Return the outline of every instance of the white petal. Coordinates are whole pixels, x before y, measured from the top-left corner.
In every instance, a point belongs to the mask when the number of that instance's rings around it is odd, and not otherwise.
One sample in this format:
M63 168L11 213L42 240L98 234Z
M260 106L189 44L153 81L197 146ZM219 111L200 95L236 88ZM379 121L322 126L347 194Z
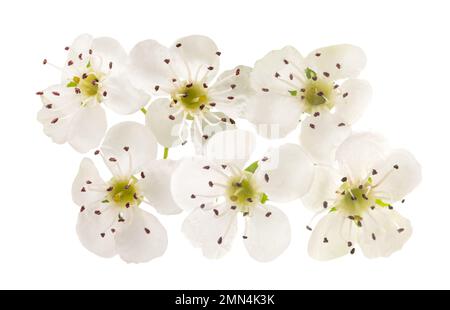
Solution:
M291 231L289 221L286 215L280 209L270 206L256 207L251 215L247 220L246 225L246 229L244 243L247 250L251 257L262 262L267 262L276 258L284 252L290 244L291 236Z
M178 54L183 59L185 64L188 68L188 73L185 77L192 81L201 81L208 82L217 74L219 67L219 55L217 55L218 49L215 43L209 37L198 35L194 35L178 39L171 48L172 54Z
M323 110L318 117L310 116L303 121L300 136L300 143L309 153L311 155L315 162L324 163L334 162L336 149L351 133L351 128L344 123L341 119Z
M325 71L329 74L331 79L336 80L347 78L352 78L357 77L365 66L366 62L366 56L361 48L347 44L343 44L341 45L337 45L320 48L312 52L307 56L306 61L307 65L316 72L320 77Z
M84 69L86 64L89 60L89 51L92 47L93 37L88 34L82 34L75 39L69 49L66 62L65 63L62 74L62 81L65 82L72 79L74 75L79 75L78 68L83 67ZM79 58L80 54L85 56L81 59ZM68 64L71 63L71 65Z
M300 121L300 117L302 113L302 108L296 97L283 97L276 95L263 94L265 95L257 95L250 97L245 108L244 117L252 123L256 125L257 132L264 137L271 139L277 139L285 137L287 134L296 129Z
M139 181L139 186L144 195L153 207L161 214L176 214L181 212L181 210L173 199L171 191L171 181L173 172L177 166L178 162L166 159L164 160L155 160L150 162L144 169L144 178Z
M191 139L196 149L196 154L204 154L205 150L205 146L210 138L215 134L221 131L227 130L231 130L236 129L235 121L223 113L219 112L204 112L204 118L196 120L192 123L191 128ZM204 119L206 117L207 121Z
M117 252L123 260L129 263L138 263L145 262L163 255L166 250L168 242L167 233L165 229L161 224L158 219L149 213L136 207L133 213L131 221L124 229L116 234L116 244Z
M106 187L104 182L100 176L97 169L91 159L83 158L80 164L78 173L74 180L72 187L72 198L75 203L80 206L85 206L101 200L106 196ZM102 188L104 189L102 192Z
M171 187L173 198L178 205L183 209L187 209L196 208L202 206L206 209L210 209L215 206L217 198L225 194L225 189L221 186L214 186L215 183L224 184L227 182L227 178L221 170L225 170L222 167L214 165L202 159L194 158L186 158L179 163L172 176ZM212 181L213 186L209 185Z
M375 164L379 162L385 158L387 150L386 142L383 137L370 133L357 133L359 134L354 134L347 138L339 147L336 151L336 158L340 166L340 171L346 173L345 177L350 177L354 182L363 181L367 178L374 168Z
M345 99L344 97L335 105L336 111L335 110L336 115L343 119L347 124L352 124L356 122L362 115L366 108L372 96L372 90L370 84L366 81L358 79L349 79L342 84L339 88L342 94L346 94Z
M301 197L309 190L314 176L314 167L312 162L309 157L300 146L293 144L285 144L280 147L271 149L265 156L265 161L259 161L259 166L255 173L255 177L259 180L260 190L266 194L271 201L284 202L288 202Z
M90 35L85 33L80 35L76 38L75 39L72 44L69 48L68 55L68 59L76 59L80 53L84 53L84 52L89 50L92 46L93 37Z
M73 148L79 152L84 153L98 146L105 133L107 126L106 114L103 108L99 105L92 105L81 108L73 118L68 135L68 142Z
M79 213L76 230L82 245L90 251L102 257L113 257L116 253L114 235L112 230L118 218L118 209L111 207L103 208L102 202L89 206L84 210Z
M122 122L110 128L107 133L101 147L105 161L114 176L130 176L141 172L148 162L156 157L157 149L157 144L155 138L147 127L135 122Z
M231 163L240 168L244 167L253 151L256 143L254 134L248 131L235 129L233 130L222 131L215 134L208 142L206 146L206 157L208 160L219 161L223 163Z
M106 91L106 96L104 96L104 100L102 102L111 109L117 113L122 114L129 114L133 113L137 111L148 103L151 97L143 91L135 89L131 84L127 78L121 77L115 76L117 77L111 77L103 82L104 86L101 91Z
M304 82L304 73L305 67L304 60L300 53L294 48L290 46L287 46L280 50L275 50L270 52L261 59L256 62L250 78L253 88L257 91L263 93L274 93L285 96L291 96L289 91L294 90L300 90Z
M138 43L130 52L129 60L129 64L127 68L129 78L135 87L156 93L160 92L169 91L173 86L172 78L178 79L178 73L176 72L180 62L177 58L177 56L170 52L170 50L153 40L147 40Z
M216 81L210 88L208 92L209 100L212 102L216 103L217 110L223 112L231 117L237 118L242 116L246 104L251 94L253 94L253 90L250 85L250 73L252 69L250 67L242 66L237 66L235 69L223 72Z
M92 58L98 58L99 62L99 66L96 68L101 72L110 72L110 62L113 71L121 73L124 70L127 59L127 54L125 50L120 43L116 40L112 38L106 37L101 37L93 39L92 44Z
M152 102L149 107L146 116L146 125L150 127L156 138L159 144L163 145L165 147L174 147L187 140L188 135L188 127L187 122L183 120L183 113L177 114L179 108L171 107L169 99L161 98Z
M333 259L345 255L350 252L350 251L354 245L354 243L351 231L355 226L353 222L345 217L346 216L338 212L330 212L319 221L313 231L308 244L308 253L312 258L323 261Z
M395 150L389 154L389 156L384 160L374 165L374 169L378 172L373 178L376 193L381 193L382 197L386 197L389 202L395 202L401 200L415 188L420 182L422 178L421 167L413 155L409 152L405 150Z
M376 208L372 211L371 209L364 217L362 226L359 230L358 239L362 250L365 256L370 258L390 256L393 252L400 250L412 234L412 228L409 221L400 215L395 211L384 208Z
M37 119L43 126L44 133L52 139L56 143L61 144L67 142L69 132L74 115L80 110L81 97L75 93L74 88L68 88L63 85L54 85L44 90L41 96L43 106L37 115Z
M199 208L195 208L190 214L183 223L182 230L185 235L191 242L193 246L201 248L204 256L214 259L222 257L230 250L237 231L237 223L236 212L229 211L218 216L216 216L212 210L205 211Z
M336 197L336 191L341 185L340 181L342 177L338 172L338 171L328 166L316 165L314 168L315 172L313 181L311 186L307 194L302 197L302 203L307 207L315 211L319 211L328 206L328 200L329 201L333 201ZM324 205L324 201L327 201L327 204Z
M69 106L74 105L74 103L81 104L81 96L76 93L74 88L67 87L63 84L57 84L49 87L42 92L43 93L40 97L43 105L44 106L51 104L51 110L57 110L66 108Z

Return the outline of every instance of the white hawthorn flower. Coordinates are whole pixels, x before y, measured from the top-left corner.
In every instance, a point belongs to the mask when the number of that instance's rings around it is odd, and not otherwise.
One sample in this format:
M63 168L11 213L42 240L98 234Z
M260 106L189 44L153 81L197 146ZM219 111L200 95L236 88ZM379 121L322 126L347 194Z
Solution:
M340 124L351 125L360 117L371 97L371 87L366 81L356 78L365 66L366 58L364 53L359 47L345 44L320 48L312 52L305 58L294 48L290 46L270 52L256 63L250 77L251 83L258 95L254 96L247 106L246 117L254 124L275 126L276 132L259 132L264 135L271 138L281 138L296 128L301 119L308 127L312 122L313 118L326 113L334 113ZM302 131L302 137L307 134Z
M194 142L203 142L215 132L222 130L223 125L227 124L234 129L235 122L232 118L240 116L243 105L251 88L249 84L249 76L250 68L243 66L239 66L232 70L223 72L218 78L214 80L219 70L219 59L221 54L216 45L209 37L194 35L179 39L169 49L153 40L142 41L133 48L130 54L130 64L128 68L133 84L137 87L148 91L161 97L150 104L146 119L147 123L151 128L160 144L166 147L171 147L177 144L185 142L189 134L189 127L191 126L191 137Z
M249 132L238 130L231 130L218 133L211 138L206 145L207 158L184 159L173 174L171 187L174 200L184 209L194 209L184 222L182 229L184 233L194 246L201 248L205 256L211 258L220 258L229 251L237 232L238 215L242 215L245 221L245 227L242 236L246 249L253 258L259 261L269 261L279 256L289 246L291 233L288 219L282 211L273 206L271 202L287 202L299 198L309 190L313 177L313 165L304 151L298 145L287 144L276 149L272 149L260 160L248 166L248 160L254 148L254 136Z
M100 149L94 153L102 156L112 175L108 181L104 181L100 176L92 161L86 157L81 163L78 174L73 182L72 193L73 200L80 208L77 226L77 231L80 241L88 250L102 257L111 257L117 254L125 261L134 263L145 262L160 256L165 252L167 245L167 236L166 231L156 217L141 208L142 203L150 204L161 214L174 214L181 211L173 200L170 194L170 184L172 172L176 166L175 162L167 160L153 160L156 156L157 144L155 138L147 127L133 122L124 122L110 128Z
M129 114L138 110L149 101L149 96L144 93L133 88L125 76L125 66L127 59L127 54L118 41L108 37L94 38L86 33L76 38L71 47L65 47L68 52L68 58L62 72L62 78L61 82L37 93L41 98L43 105L42 109L38 112L38 120L42 123L45 134L51 137L53 141L59 144L67 142L76 150L83 153L98 146L105 133L107 126L106 116L102 104L121 114ZM48 63L44 59L44 64Z
M412 229L410 222L394 210L393 204L400 201L417 186L421 179L421 167L412 154L404 150L396 149L389 149L383 139L373 134L361 133L348 137L336 150L336 166L318 165L313 183L309 192L301 199L305 205L317 211L317 215L323 215L313 230L308 247L309 254L314 258L320 260L328 260L348 254L354 254L356 246L360 247L365 256L371 258L390 255L401 248L411 235Z

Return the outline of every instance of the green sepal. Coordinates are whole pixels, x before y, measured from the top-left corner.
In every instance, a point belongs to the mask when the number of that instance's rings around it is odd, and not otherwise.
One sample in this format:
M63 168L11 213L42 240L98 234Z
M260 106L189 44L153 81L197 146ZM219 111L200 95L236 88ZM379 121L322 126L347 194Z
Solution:
M260 200L260 201L262 204L266 204L264 203L268 200L268 196L264 193L263 192Z
M376 204L382 207L388 207L391 205L385 202L380 199L376 199L375 202Z
M258 167L258 161L255 161L246 168L245 167L245 171L252 173L254 173Z
M311 69L309 67L305 69L305 74L307 78L307 79L311 79L315 77L317 77L317 76L316 72Z

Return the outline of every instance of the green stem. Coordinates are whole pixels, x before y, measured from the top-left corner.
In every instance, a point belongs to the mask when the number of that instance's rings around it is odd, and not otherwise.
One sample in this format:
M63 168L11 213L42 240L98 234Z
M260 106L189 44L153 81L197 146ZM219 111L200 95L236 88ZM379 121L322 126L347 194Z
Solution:
M145 115L147 113L147 109L144 107L143 107L139 110Z
M164 152L163 159L167 159L168 157L169 152L169 148L165 147L164 150Z

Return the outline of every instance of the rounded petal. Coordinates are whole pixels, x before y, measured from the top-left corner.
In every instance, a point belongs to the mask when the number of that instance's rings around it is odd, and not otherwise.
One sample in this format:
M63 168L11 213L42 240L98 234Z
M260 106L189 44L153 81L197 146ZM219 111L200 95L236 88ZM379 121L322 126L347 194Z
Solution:
M85 206L101 200L106 196L106 187L104 182L100 176L97 169L91 159L83 158L80 164L78 173L74 180L72 187L72 198L75 203L79 206ZM104 192L98 189L104 187Z
M103 108L99 105L92 105L80 109L74 117L70 126L70 129L68 133L68 141L71 146L80 153L84 153L98 146L104 136L107 126L106 114Z
M304 75L305 66L303 57L296 49L290 46L287 46L282 49L272 51L256 62L250 77L253 88L258 92L266 94L268 92L286 96L291 96L289 91L301 89L304 82Z
M244 241L245 246L250 256L259 261L264 262L270 261L276 258L284 252L290 244L291 232L289 221L286 215L280 210L274 207L265 205L265 207L257 207L247 220L246 225L246 229Z
M383 137L370 133L357 133L359 134L354 134L347 138L339 147L336 151L336 160L338 161L341 171L347 174L346 177L350 177L354 182L366 180L367 178L374 168L376 163L378 163L385 158L387 150L386 142Z
M53 142L60 144L67 142L68 136L74 115L79 112L81 100L80 96L75 93L73 89L65 87L64 85L54 85L44 90L41 96L42 106L41 110L37 113L37 119L43 126L44 133L51 138Z
M92 44L91 48L92 52L92 57L98 59L98 66L96 69L102 72L109 72L110 69L115 71L113 72L121 72L125 69L125 65L127 60L127 54L125 50L120 43L116 40L112 38L106 37L100 37L92 40Z
M122 230L116 234L116 244L117 252L123 260L129 263L138 263L145 262L163 255L166 250L168 242L167 232L156 217L145 211L138 208L136 208L133 213L130 223Z
M211 39L205 36L197 35L192 35L178 39L171 48L172 54L178 54L188 68L187 75L182 75L186 78L192 81L203 81L207 82L214 78L218 71L220 62L219 57L220 54L216 45Z
M183 223L182 227L182 231L190 241L194 247L198 247L202 249L203 255L209 258L214 259L221 258L230 250L237 231L237 223L236 212L230 211L224 213L218 216L211 210L203 210L199 208L195 208L190 214Z
M179 163L172 176L171 189L174 201L183 209L189 209L196 208L201 206L206 209L214 207L217 203L217 199L225 194L225 189L221 186L214 186L215 183L224 184L228 181L223 171L222 167L214 165L213 164L202 159L194 158L186 158Z
M308 151L316 163L329 163L334 161L336 149L351 133L351 128L344 123L341 119L327 112L323 112L318 116L310 116L303 121L302 124L300 136L300 142L304 149Z
M342 94L346 94L336 105L335 114L348 124L353 124L361 117L367 106L372 96L372 89L369 83L366 81L358 79L349 79L342 84L339 88Z
M331 79L336 80L347 78L353 78L357 77L366 65L366 56L362 49L356 46L345 44L337 45L320 48L315 50L308 55L306 59L306 64L320 75L324 72L328 73Z
M78 108L82 101L81 96L75 92L74 88L67 87L63 84L57 84L49 87L43 91L41 96L40 96L42 103L44 107L51 105L47 109L54 112L63 109L64 109L77 104Z
M178 206L174 200L171 191L171 185L172 175L179 162L166 159L162 160L155 160L150 162L144 169L144 178L139 181L139 186L144 195L152 206L161 214L177 214L182 211Z
M84 53L84 52L89 50L92 46L93 38L91 35L85 33L80 35L76 38L75 39L69 48L68 55L68 60L75 59L77 59L79 54Z
M224 163L230 163L242 169L249 159L255 147L255 137L253 133L243 130L234 129L234 130L221 131L215 134L208 142L206 146L206 152L205 157L209 160L218 161Z
M69 48L66 62L62 72L62 81L65 82L72 79L74 75L80 74L77 70L80 67L85 67L90 58L85 56L89 55L89 51L92 47L93 37L88 34L82 34L77 37ZM86 55L80 58L79 55Z
M129 60L129 64L127 68L128 75L132 83L135 87L156 93L160 92L169 91L173 86L172 79L178 79L177 73L173 69L177 67L180 62L170 50L153 40L147 40L137 43L130 53Z
M283 138L292 131L296 129L299 123L302 112L302 107L295 97L282 97L274 95L257 95L250 97L245 108L244 117L252 123L256 125L256 130L260 135L269 139L276 139Z
M223 112L231 117L237 118L242 116L249 97L253 94L253 90L250 85L250 74L252 69L250 67L242 66L237 66L236 68L223 72L218 78L214 84L210 86L208 93L209 99L212 102L216 103L217 110Z
M387 198L389 202L395 202L401 200L415 188L420 182L422 178L421 167L413 155L409 152L405 150L396 150L391 152L388 157L375 165L374 168L378 173L372 177L375 185L375 189L376 193L381 193L381 196Z
M312 258L323 261L333 259L348 254L353 247L354 243L352 235L352 229L354 225L351 220L347 219L346 216L338 212L330 212L319 221L313 231L308 244L308 253Z
M293 144L285 144L280 147L271 149L265 157L263 161L259 161L259 165L255 173L255 177L259 180L260 190L266 194L271 201L284 202L288 202L301 197L309 190L314 176L314 167L312 162L307 154L300 146Z
M106 164L110 169L114 176L129 176L140 173L150 160L156 158L157 148L157 144L155 138L147 127L135 122L122 122L110 128L107 133L101 147Z
M188 135L188 127L186 122L183 118L183 113L177 115L178 109L171 106L170 100L165 98L161 98L152 102L149 107L146 116L146 125L150 127L156 138L159 144L163 145L165 147L174 147L187 140Z
M365 256L370 258L381 257L386 257L401 249L406 242L410 237L412 233L412 228L409 221L401 216L396 211L380 208L375 208L374 210L370 210L364 218L362 227L359 229L358 238L359 244Z
M138 90L132 86L128 79L121 77L115 76L117 77L111 77L103 82L104 86L102 91L106 92L106 96L104 96L104 100L102 102L111 109L117 113L122 114L131 114L139 110L149 102L150 98L144 91Z
M102 202L90 206L79 213L78 220L76 228L78 236L82 245L90 251L102 257L113 257L116 253L114 234L112 230L119 214L118 209L109 207L103 209Z
M319 211L328 206L329 201L333 201L336 197L336 190L340 187L341 183L340 181L342 177L337 170L327 166L319 165L314 166L314 178L310 188L306 195L302 196L302 202L305 206L314 211ZM325 200L327 203L324 204Z

